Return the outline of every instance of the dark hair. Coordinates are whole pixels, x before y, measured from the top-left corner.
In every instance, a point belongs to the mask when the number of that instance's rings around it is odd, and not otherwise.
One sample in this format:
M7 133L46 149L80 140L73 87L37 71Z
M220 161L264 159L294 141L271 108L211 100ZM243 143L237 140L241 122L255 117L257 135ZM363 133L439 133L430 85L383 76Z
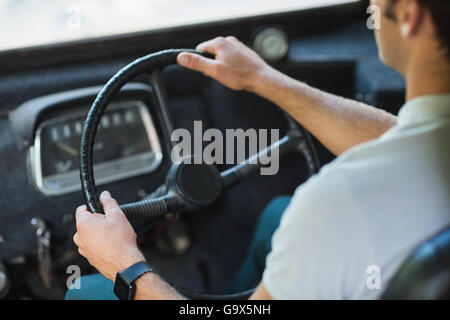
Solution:
M429 9L431 15L436 28L436 35L439 40L446 51L448 60L450 60L450 0L418 0Z
M436 29L436 35L445 51L446 51L447 57L450 61L450 0L417 0L422 4L428 9L431 15L434 24ZM395 16L393 12L393 5L399 0L390 0L388 5L387 12L385 13L388 18L395 19Z

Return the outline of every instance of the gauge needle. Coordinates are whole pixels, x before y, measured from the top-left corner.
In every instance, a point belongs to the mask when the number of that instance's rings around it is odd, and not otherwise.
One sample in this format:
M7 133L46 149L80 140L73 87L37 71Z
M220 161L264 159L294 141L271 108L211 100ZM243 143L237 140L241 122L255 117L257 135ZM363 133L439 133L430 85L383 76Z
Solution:
M75 157L77 157L79 153L78 150L75 149L61 142L57 141L56 144L59 148L74 156Z

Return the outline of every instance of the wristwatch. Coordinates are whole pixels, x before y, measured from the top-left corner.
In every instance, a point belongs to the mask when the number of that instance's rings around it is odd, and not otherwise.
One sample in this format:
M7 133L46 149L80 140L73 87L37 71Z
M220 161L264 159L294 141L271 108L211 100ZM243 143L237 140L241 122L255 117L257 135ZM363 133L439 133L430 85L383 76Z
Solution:
M136 289L135 281L140 277L146 273L150 272L154 272L150 265L145 261L141 261L132 265L124 270L118 272L116 276L114 288L114 292L117 297L121 300L133 300L135 295Z

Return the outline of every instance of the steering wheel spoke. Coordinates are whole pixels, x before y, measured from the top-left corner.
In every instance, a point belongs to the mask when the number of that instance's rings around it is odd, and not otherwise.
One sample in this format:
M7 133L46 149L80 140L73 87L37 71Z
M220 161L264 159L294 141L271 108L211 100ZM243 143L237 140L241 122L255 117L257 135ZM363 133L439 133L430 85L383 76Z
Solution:
M166 151L170 154L174 144L171 140L171 135L174 129L174 125L173 120L170 113L170 106L166 87L160 70L154 70L150 75L150 83L152 87L153 91L153 100L155 105L156 113L159 118L159 122L161 127L165 148L166 146Z
M278 141L274 143L268 147L248 158L244 161L222 172L221 173L222 180L223 184L223 188L226 189L231 187L240 181L254 174L261 168L264 166L259 159L272 157L274 153L278 153L280 157L295 150L299 142L299 138L294 138L289 135L286 135Z

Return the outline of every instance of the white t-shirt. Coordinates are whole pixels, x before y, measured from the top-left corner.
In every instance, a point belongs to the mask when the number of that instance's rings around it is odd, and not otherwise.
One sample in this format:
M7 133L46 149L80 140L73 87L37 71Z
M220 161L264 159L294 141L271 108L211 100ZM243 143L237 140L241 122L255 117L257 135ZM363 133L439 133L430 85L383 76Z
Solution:
M276 299L378 299L388 285L390 280L401 264L420 243L450 224L450 94L423 96L412 100L405 104L400 111L397 125L378 139L354 147L326 166L319 173L297 189L291 202L282 217L280 225L272 238L272 251L267 257L263 280L266 289Z

